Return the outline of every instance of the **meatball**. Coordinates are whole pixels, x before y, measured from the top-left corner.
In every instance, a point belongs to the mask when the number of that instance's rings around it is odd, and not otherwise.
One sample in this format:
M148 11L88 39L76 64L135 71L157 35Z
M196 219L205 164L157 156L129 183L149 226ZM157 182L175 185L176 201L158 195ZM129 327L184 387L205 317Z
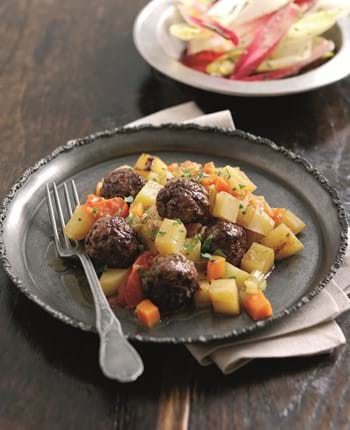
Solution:
M193 262L180 254L165 256L158 256L153 259L150 269L146 271L142 279L145 295L163 311L170 311L178 309L189 302L198 287L197 271Z
M115 170L109 173L104 177L103 184L101 190L101 196L106 198L121 197L125 197L130 196L135 197L141 189L145 184L144 178L134 172L132 168L127 167L123 167Z
M116 268L123 268L128 267L132 264L138 253L138 243L136 234L132 228L127 223L124 218L116 216L106 216L97 220L93 225L85 240L85 249L88 255L92 258L94 262L105 264L109 267Z
M185 178L178 178L169 181L164 188L159 191L157 198L157 207L159 215L163 218L179 219L185 223L192 223L202 221L208 218L209 214L209 198L206 189L201 185L193 180Z
M209 253L214 254L219 250L223 252L227 261L236 266L239 264L247 248L247 237L246 230L242 227L234 223L222 221L218 221L206 230L205 239L207 239L207 249Z

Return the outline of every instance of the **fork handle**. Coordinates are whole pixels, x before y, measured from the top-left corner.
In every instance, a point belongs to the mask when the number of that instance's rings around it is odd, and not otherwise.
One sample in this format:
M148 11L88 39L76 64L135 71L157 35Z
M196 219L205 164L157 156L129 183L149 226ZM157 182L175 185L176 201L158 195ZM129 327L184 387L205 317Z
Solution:
M130 382L134 381L142 374L144 369L142 359L138 353L125 337L122 331L121 326L119 321L111 309L109 304L102 290L94 267L90 259L82 253L79 257L86 274L91 289L95 304L96 314L96 325L100 338L100 343L99 360L102 371L108 378L115 379L121 382Z

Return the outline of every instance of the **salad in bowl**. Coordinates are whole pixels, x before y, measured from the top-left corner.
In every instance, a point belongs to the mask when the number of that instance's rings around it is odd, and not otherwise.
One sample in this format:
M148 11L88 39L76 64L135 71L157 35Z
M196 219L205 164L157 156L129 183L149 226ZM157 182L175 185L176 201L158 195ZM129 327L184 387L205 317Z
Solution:
M187 67L210 75L236 81L259 81L280 79L296 75L331 58L335 54L336 48L335 43L326 34L341 17L350 13L350 2L346 0L184 0L176 0L176 8L181 20L168 26L170 35L185 44L180 61Z

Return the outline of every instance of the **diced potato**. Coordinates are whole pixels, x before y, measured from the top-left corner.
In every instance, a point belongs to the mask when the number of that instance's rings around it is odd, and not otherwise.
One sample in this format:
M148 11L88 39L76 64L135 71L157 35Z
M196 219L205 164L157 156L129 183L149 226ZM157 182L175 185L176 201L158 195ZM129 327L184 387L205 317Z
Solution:
M211 305L211 301L209 291L209 282L206 280L200 280L199 283L199 287L197 291L195 292L194 297L194 301L195 307L199 309L204 308L210 307Z
M89 213L84 205L80 205L76 207L72 216L68 222L65 227L64 232L67 237L72 240L81 240L85 238L89 232L96 219L92 213Z
M199 262L201 258L201 242L199 238L195 236L196 237L188 238L185 241L183 253L188 259L194 262Z
M161 185L156 182L151 180L146 183L136 196L134 202L135 203L141 202L145 208L156 204L156 199L159 191L163 188L162 185Z
M236 222L240 225L246 227L250 222L255 212L255 208L253 206L249 205L243 200L241 201L240 202L239 209Z
M157 174L161 173L162 171L167 170L167 166L159 157L153 156L149 154L144 153L143 152L138 159L135 164L134 169L138 171L139 174L143 174L140 172L147 172L151 171Z
M158 182L159 182L159 174L156 173L152 171L144 171L136 169L134 169L135 173L143 177L147 180L152 180Z
M262 240L263 244L272 248L275 250L276 260L280 260L286 258L299 252L304 248L304 246L301 241L297 238L289 227L282 223L277 226L271 233Z
M240 201L231 195L225 192L219 192L216 196L214 208L212 214L213 216L226 221L232 222L236 222L237 217L240 203Z
M256 233L258 233L264 236L268 235L273 229L275 225L275 221L260 208L253 208L253 215L249 222L243 226L247 229Z
M147 219L143 221L142 225L138 232L139 235L141 239L147 246L152 253L157 255L158 251L155 244L155 240L157 236L158 232L159 229L162 222L160 219L156 219L149 217Z
M274 259L275 255L274 250L270 247L254 242L250 247L243 257L241 263L241 268L249 273L255 270L258 270L264 273L266 273L270 271L274 264Z
M289 210L287 210L282 218L281 222L291 229L294 234L298 234L299 233L305 229L306 225L303 221L292 212Z
M231 187L233 191L237 192L243 195L247 192L254 192L257 187L239 167L224 166L226 167L218 169L224 176L227 180Z
M248 294L254 294L258 292L259 291L263 291L265 290L267 285L264 273L260 271L256 270L252 272L251 272L249 276L245 281L245 292Z
M113 295L117 293L119 288L126 278L129 272L129 269L108 269L101 274L100 282L101 286L106 296Z
M141 218L138 216L131 213L130 213L126 220L128 223L137 233L141 231L142 225Z
M235 279L238 288L240 289L245 287L245 283L244 285L245 280L249 277L249 273L236 267L231 264L227 262L226 261L225 275L225 279Z
M187 232L184 225L181 221L172 219L165 218L161 224L155 241L155 245L158 251L162 255L167 255L180 253L184 247Z
M230 315L238 315L240 312L240 304L238 290L236 282L234 279L219 279L211 282L209 289L209 293L211 302L213 306L215 312Z
M162 185L166 185L167 182L173 178L174 178L174 176L171 172L167 170L163 170L162 172L158 174L157 182Z

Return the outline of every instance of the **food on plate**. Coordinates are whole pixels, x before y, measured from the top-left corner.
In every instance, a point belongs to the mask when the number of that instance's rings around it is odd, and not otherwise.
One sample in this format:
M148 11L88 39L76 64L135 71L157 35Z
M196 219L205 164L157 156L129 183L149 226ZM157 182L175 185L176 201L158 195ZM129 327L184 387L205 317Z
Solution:
M174 254L172 255L160 255L154 258L150 267L142 276L142 280L145 292L145 296L149 298L152 302L158 306L161 311L169 311L178 309L189 303L198 287L198 274L194 263L181 254Z
M276 80L295 75L332 57L335 52L335 45L327 33L339 19L350 12L349 2L345 0L330 1L326 0L267 0L263 2L255 0L175 0L175 5L181 20L169 26L170 34L182 42L184 46L181 62L188 67L207 74L232 80L249 81Z
M130 196L134 198L139 192L144 185L145 181L143 177L136 173L135 173L133 169L128 167L116 169L110 172L104 177L100 193L101 196L106 198L119 197L126 197Z
M268 298L268 278L278 261L292 256L303 250L303 245L297 235L305 229L305 223L289 209L271 207L264 196L256 194L257 186L240 167L228 166L218 167L211 161L203 165L189 160L168 165L158 157L148 154L141 154L133 167L123 166L110 172L96 187L99 195L89 194L85 203L76 208L65 229L66 236L73 240L85 240L85 250L94 262L99 273L101 286L110 303L134 311L139 322L150 329L158 324L162 316L192 306L197 309L211 309L217 314L234 316L245 310L254 321L272 316L272 306Z
M206 230L204 244L206 248L206 251L213 255L220 255L226 258L228 262L234 265L239 265L247 247L247 239L246 230L241 226L235 223L218 220Z
M183 178L177 178L169 181L159 192L157 198L157 209L160 216L164 218L178 219L185 223L193 223L205 220L209 217L209 198L207 190L199 183L191 179Z
M138 254L138 244L136 232L129 225L124 218L116 216L106 216L96 220L85 239L85 249L87 254L91 257L94 262L105 264L109 267L114 268L124 268L130 266Z

